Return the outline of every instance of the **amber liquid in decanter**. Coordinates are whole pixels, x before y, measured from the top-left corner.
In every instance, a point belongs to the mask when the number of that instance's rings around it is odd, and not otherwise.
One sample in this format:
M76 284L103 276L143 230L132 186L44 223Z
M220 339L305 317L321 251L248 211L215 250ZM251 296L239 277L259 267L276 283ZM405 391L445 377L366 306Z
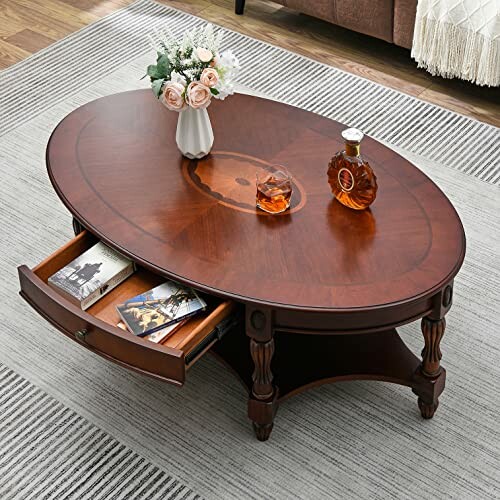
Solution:
M349 208L360 210L367 208L375 200L378 188L375 175L368 162L364 160L360 153L360 143L363 138L363 133L356 129L347 129L341 134L345 141L345 150L339 152L330 160L328 171L328 180L333 194L338 201Z

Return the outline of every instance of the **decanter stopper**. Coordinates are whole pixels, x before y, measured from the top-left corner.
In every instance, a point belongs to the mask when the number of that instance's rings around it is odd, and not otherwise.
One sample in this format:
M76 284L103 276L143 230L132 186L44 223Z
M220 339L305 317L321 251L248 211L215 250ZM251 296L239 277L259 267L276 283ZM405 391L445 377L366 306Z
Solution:
M341 134L346 143L358 144L363 140L364 136L363 132L358 129L354 128L350 128L345 130Z
M360 144L364 136L363 132L358 129L354 128L350 128L345 130L341 134L345 142L346 148L346 152L348 156L360 156Z

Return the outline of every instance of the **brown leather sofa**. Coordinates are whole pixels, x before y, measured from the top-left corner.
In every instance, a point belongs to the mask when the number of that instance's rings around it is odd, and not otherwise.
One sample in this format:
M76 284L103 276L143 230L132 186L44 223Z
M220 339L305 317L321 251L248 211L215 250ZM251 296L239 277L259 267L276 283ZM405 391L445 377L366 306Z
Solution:
M411 48L415 18L417 0L275 0L276 2L309 15L323 19L340 26L385 40L406 48ZM236 0L235 9L237 14L243 14L245 4L245 0Z

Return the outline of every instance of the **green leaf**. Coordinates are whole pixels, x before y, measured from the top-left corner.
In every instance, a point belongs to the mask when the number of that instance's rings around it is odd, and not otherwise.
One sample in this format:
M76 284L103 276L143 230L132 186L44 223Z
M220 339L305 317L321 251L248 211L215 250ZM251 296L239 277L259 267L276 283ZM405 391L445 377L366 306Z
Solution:
M162 77L163 76L159 73L158 68L156 65L149 65L147 68L147 75L149 76L154 80Z
M154 95L158 98L160 97L163 83L164 83L164 79L157 79L152 82L152 88Z
M165 78L169 77L171 71L170 70L170 62L167 55L165 54L164 54L157 58L157 72L159 73L160 77Z
M147 68L147 74L152 80L161 79L169 79L171 71L170 63L167 55L159 53L157 59L157 65L149 65Z
M217 94L218 96L219 92L217 89L213 88L210 89L210 90L212 94L216 96Z

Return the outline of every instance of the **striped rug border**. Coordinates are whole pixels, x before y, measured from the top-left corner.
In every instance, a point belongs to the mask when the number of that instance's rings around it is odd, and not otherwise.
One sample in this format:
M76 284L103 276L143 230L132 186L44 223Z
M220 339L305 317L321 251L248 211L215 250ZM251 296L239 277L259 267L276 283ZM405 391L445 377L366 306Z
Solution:
M201 500L200 496L158 467L153 464L35 386L4 365L0 363L0 499L5 500L31 500L61 498L84 500L114 500L123 499L146 500L158 499L173 500Z
M270 97L359 128L377 139L446 165L490 183L500 186L500 129L327 65L225 28L221 28L226 32L225 45L238 54L243 68L238 82ZM138 1L90 25L0 73L0 136L39 114L67 97L150 50L146 34L158 27L168 25L176 35L206 21L198 17L149 0ZM30 82L31 91L21 93L19 89L19 81ZM66 79L69 74L78 83L77 87Z

